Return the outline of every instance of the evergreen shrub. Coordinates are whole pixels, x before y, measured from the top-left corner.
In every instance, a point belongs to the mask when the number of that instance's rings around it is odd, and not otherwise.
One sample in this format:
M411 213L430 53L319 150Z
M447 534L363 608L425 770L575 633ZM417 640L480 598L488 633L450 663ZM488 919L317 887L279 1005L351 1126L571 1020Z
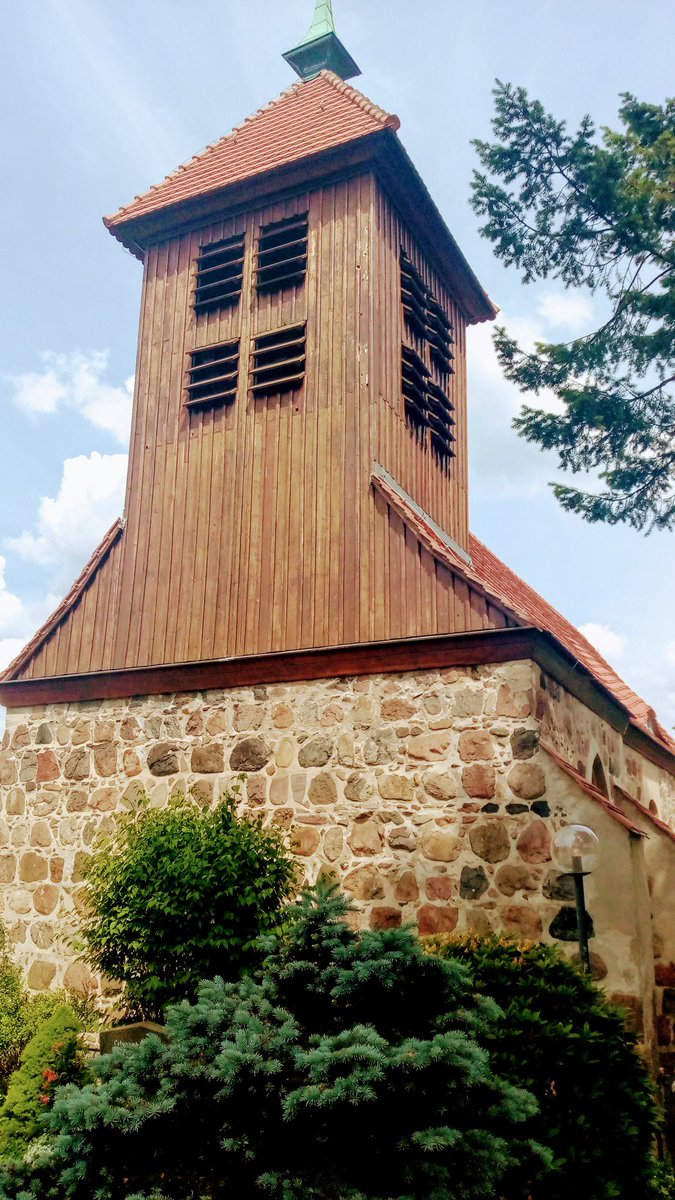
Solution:
M21 1159L32 1141L40 1134L46 1109L52 1101L56 1086L82 1079L84 1068L78 1037L80 1023L73 1009L68 1005L61 1005L40 1027L22 1052L19 1066L10 1079L7 1094L0 1108L0 1160Z
M178 797L165 809L152 809L146 796L134 811L120 819L111 836L99 843L84 870L88 888L88 911L82 922L86 957L92 966L124 984L127 1009L138 1015L160 1017L167 1004L185 998L194 999L200 981L218 975L231 981L252 961L252 950L258 935L275 927L294 883L295 866L277 830L264 829L260 820L236 815L236 790L213 809L200 809L190 797Z
M651 1149L659 1122L647 1068L636 1051L636 1038L626 1030L621 1013L609 1004L601 992L553 947L505 938L456 937L445 934L423 939L428 952L444 961L459 964L469 970L475 991L491 996L506 1014L503 1022L486 1021L479 1040L489 1052L494 1069L513 1084L528 1089L536 1098L540 1109L531 1126L533 1136L551 1151L555 1166L551 1174L534 1187L515 1177L503 1200L643 1200L665 1194L655 1190L656 1166Z
M355 932L345 920L349 905L332 889L323 887L305 895L288 912L283 931L263 940L267 958L256 973L233 984L220 979L202 984L196 1004L184 1002L168 1010L166 1042L152 1035L138 1045L119 1047L93 1064L95 1083L61 1090L47 1119L51 1139L29 1167L4 1175L5 1196L27 1200L245 1200L494 1200L503 1194L503 1182L516 1167L533 1180L547 1170L548 1158L529 1137L536 1105L526 1091L498 1078L477 1038L487 1021L500 1018L494 1005L475 998L466 968L427 954L411 930Z

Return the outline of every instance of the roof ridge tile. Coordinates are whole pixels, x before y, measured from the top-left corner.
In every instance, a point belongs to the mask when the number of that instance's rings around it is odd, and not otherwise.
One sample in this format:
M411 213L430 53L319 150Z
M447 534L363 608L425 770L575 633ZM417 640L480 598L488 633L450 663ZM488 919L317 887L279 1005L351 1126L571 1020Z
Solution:
M362 92L326 68L320 74L330 81L336 89L349 97L356 104L375 119L380 120L384 127L393 129L395 131L400 128L400 120L397 115L388 112L374 102Z

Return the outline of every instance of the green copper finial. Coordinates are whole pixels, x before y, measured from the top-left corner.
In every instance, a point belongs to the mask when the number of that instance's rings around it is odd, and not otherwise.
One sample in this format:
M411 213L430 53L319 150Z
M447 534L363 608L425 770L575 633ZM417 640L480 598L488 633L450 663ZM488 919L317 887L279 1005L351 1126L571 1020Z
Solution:
M336 33L331 0L316 0L313 21L305 38L293 49L282 55L303 81L313 79L324 69L331 70L345 80L360 74L360 70L339 39Z
M332 7L332 0L316 0L316 6L313 21L307 34L300 43L301 46L325 36L336 33Z

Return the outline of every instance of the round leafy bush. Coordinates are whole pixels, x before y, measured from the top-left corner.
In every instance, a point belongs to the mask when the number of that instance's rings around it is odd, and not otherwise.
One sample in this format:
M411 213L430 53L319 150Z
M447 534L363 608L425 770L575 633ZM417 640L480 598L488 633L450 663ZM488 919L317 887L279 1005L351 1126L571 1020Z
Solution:
M535 1187L515 1177L503 1200L642 1200L663 1194L654 1190L656 1169L651 1148L659 1120L648 1073L636 1050L634 1036L626 1031L622 1016L584 975L560 955L555 947L495 937L485 938L439 935L424 939L427 950L444 961L458 963L469 970L476 991L491 996L506 1014L503 1023L486 1022L480 1043L488 1049L494 1069L514 1084L527 1089L537 1098L539 1110L531 1125L533 1136L550 1149L556 1169Z
M194 1005L186 1002L169 1009L165 1042L153 1035L137 1046L120 1047L94 1064L95 1083L61 1090L47 1119L51 1134L29 1167L4 1176L5 1196L34 1200L231 1200L495 1200L514 1167L534 1178L547 1170L548 1158L529 1138L535 1105L528 1093L498 1078L477 1038L488 1020L500 1018L494 1006L473 996L468 972L461 966L426 954L411 930L354 932L344 920L349 905L331 889L316 889L290 909L282 932L265 940L266 960L255 974L235 983L205 982Z
M81 1079L83 1072L83 1059L78 1040L80 1023L73 1009L67 1005L62 1005L43 1023L22 1052L19 1066L11 1078L6 1096L0 1108L0 1160L21 1159L31 1143L41 1132L46 1107L52 1102L55 1088L65 1083Z
M89 909L82 926L87 960L97 969L124 984L127 1007L141 1015L159 1016L170 1002L195 997L200 980L218 975L233 980L250 961L255 938L274 927L294 882L294 864L277 831L264 829L260 821L237 816L233 794L213 809L200 809L190 798L178 797L166 810L150 808L146 798L133 813L121 818L110 838L99 844L85 868Z

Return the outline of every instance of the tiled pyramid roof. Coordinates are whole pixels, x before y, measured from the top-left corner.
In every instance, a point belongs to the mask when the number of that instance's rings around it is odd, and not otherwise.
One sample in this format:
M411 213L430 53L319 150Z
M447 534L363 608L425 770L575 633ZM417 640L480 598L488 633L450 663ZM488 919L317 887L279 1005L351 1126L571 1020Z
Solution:
M162 209L224 188L319 153L327 151L369 134L388 129L396 131L400 124L397 117L384 111L332 72L324 71L312 81L296 83L234 130L180 167L163 181L105 220L106 226L113 231L119 225Z

